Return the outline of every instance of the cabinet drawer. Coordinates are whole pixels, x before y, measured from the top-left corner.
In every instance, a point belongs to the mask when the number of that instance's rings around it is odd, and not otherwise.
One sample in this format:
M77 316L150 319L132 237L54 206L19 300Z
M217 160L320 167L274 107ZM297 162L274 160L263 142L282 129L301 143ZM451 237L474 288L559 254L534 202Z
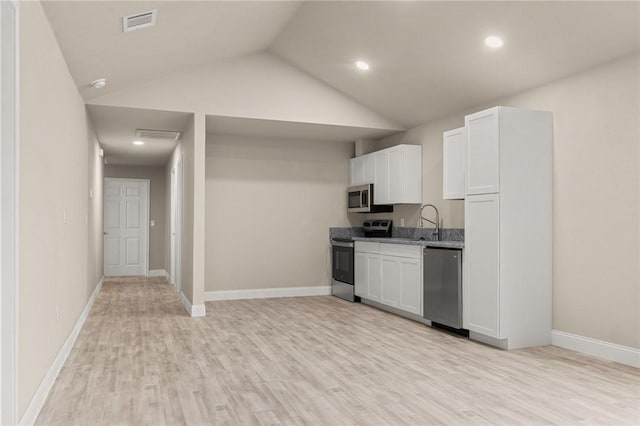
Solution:
M414 258L421 258L422 247L420 246L414 245L398 244L380 243L380 253L384 255Z
M378 254L380 251L380 247L381 243L376 242L355 241L355 252L360 252L373 253Z

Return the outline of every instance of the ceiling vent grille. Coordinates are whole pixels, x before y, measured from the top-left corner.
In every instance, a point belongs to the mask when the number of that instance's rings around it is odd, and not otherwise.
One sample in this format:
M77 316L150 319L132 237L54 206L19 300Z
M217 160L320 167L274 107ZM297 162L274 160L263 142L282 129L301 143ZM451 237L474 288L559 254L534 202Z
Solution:
M153 130L145 129L136 129L136 137L139 139L155 139L176 140L180 137L181 133L176 131Z
M131 15L123 17L123 32L128 32L149 27L154 26L156 22L156 15L157 10L153 10L151 11L145 12Z

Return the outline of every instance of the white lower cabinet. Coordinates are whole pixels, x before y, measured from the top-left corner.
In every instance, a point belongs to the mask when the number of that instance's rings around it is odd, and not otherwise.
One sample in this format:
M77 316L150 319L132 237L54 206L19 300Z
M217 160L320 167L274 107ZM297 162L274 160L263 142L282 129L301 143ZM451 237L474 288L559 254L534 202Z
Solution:
M381 256L381 275L383 284L381 303L393 307L397 308L401 292L402 278L402 267L398 257L387 256Z
M499 321L500 310L499 301L499 198L498 194L467 196L465 214L467 222L465 227L474 231L467 233L465 242L467 267L466 280L468 307L468 330L498 339L500 338Z
M422 284L422 259L410 259L402 258L400 262L401 266L402 285L398 305L399 309L419 315L422 315L423 288Z
M354 291L356 296L363 297L367 297L369 284L368 265L369 253L354 252Z
M417 315L422 315L422 259L420 246L389 244L376 244L355 242L355 294L360 297Z

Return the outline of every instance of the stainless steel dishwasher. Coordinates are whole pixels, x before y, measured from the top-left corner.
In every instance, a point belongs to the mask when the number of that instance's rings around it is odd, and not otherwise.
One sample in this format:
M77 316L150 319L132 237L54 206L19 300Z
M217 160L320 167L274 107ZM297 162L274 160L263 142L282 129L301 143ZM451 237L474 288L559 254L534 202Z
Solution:
M462 329L462 250L456 249L433 247L425 247L423 254L424 279L423 294L424 318L436 325L442 325L455 329Z

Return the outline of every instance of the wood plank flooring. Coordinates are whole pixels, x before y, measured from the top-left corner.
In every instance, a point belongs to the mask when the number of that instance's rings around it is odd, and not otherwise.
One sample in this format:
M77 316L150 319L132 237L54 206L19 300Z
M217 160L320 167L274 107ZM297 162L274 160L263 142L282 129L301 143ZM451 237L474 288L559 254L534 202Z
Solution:
M640 424L640 370L553 347L547 347L506 352L453 336L361 304L352 304L330 296L211 302L206 303L207 317L188 318L174 290L161 278L106 279L89 317L38 419L38 425L155 425L208 424L251 425L304 424L317 425L564 424Z

